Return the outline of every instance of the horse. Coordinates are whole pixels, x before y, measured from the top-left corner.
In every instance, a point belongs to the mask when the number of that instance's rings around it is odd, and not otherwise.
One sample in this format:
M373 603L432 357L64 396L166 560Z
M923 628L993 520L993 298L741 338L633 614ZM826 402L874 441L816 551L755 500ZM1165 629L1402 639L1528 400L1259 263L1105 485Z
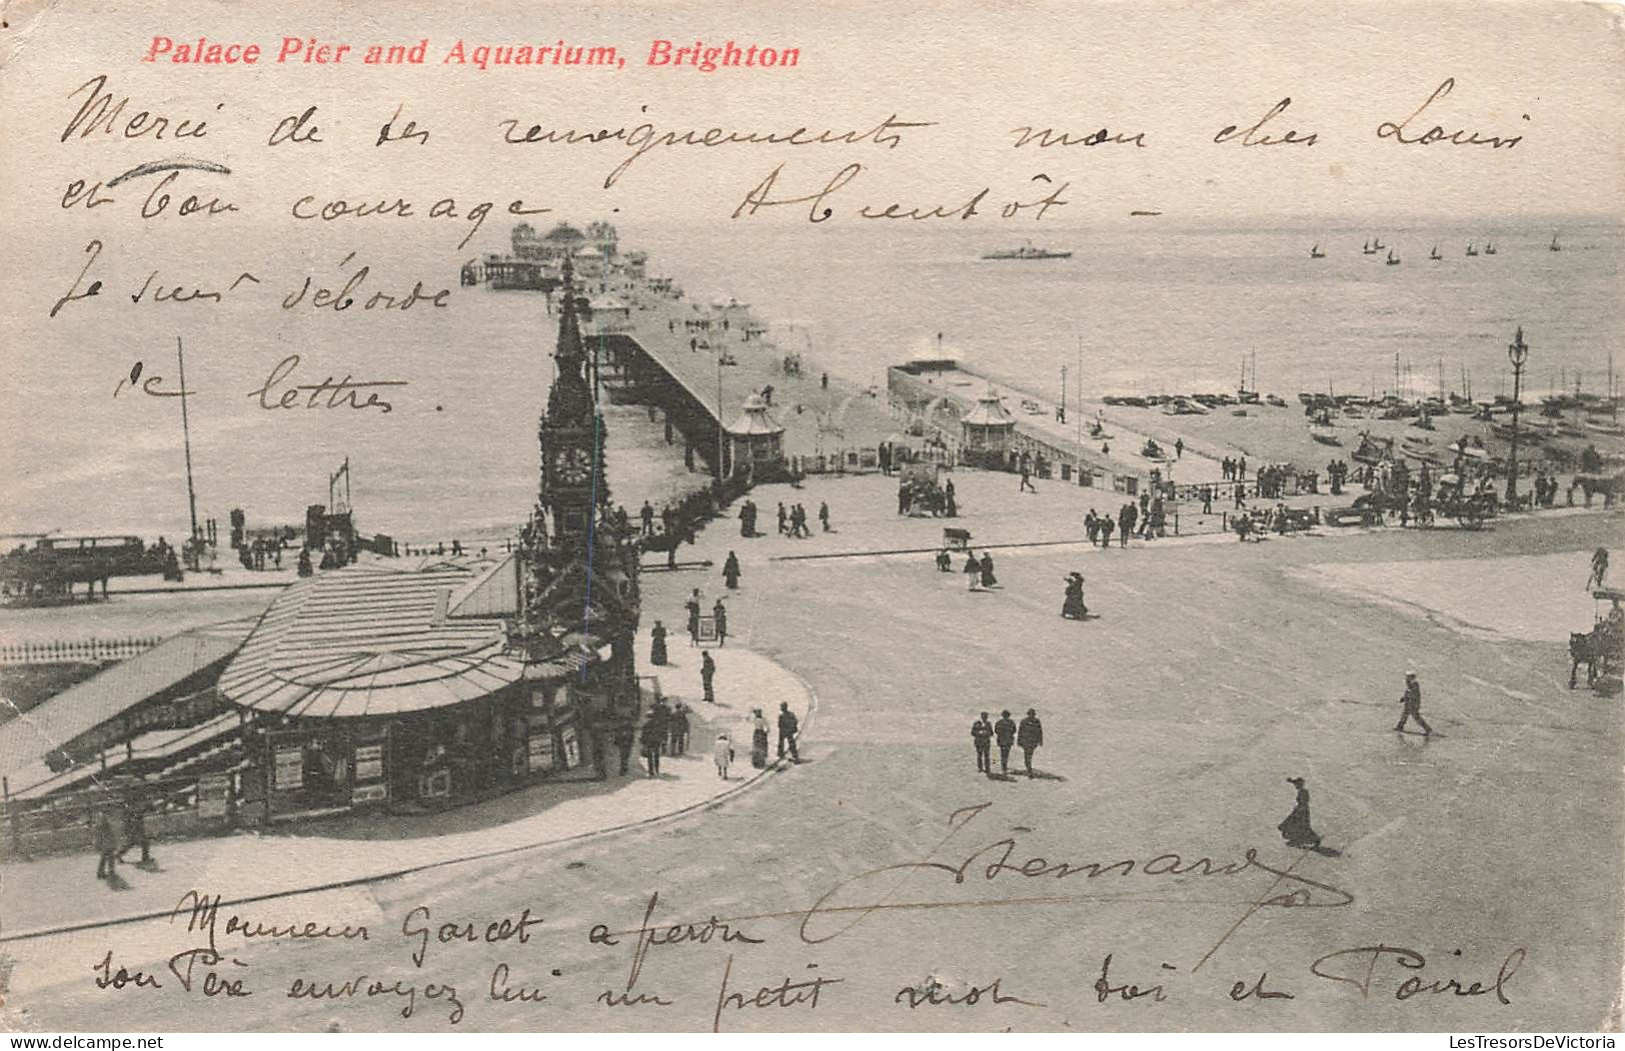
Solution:
M1584 491L1585 507L1590 508L1594 495L1599 493L1603 496L1605 509L1613 507L1616 498L1625 487L1625 473L1608 476L1581 474L1576 476L1574 483Z
M1594 686L1597 679L1598 667L1602 654L1598 632L1588 633L1570 632L1569 651L1572 660L1569 688L1576 689L1578 668L1583 663L1588 667L1587 688Z

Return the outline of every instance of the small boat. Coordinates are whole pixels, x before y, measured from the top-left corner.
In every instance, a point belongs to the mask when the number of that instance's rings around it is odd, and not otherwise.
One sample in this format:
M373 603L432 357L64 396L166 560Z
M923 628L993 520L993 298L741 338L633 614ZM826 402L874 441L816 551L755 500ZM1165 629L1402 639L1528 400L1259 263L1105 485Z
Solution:
M1554 252L1562 251L1558 240L1558 236L1555 232L1549 246L1549 251Z
M1438 261L1443 259L1442 255L1440 253L1437 245L1434 245L1428 258L1433 261ZM1472 254L1470 250L1468 254Z
M1479 253L1473 242L1470 241L1465 250L1465 255L1469 257L1476 257Z
M1362 254L1367 255L1371 255L1376 254L1376 249L1372 247L1371 241L1367 240L1364 244L1362 250Z
M1384 265L1393 266L1401 264L1401 259L1393 254L1393 250L1389 248L1387 257Z
M1072 251L1059 251L1036 247L1029 241L1015 249L1001 250L983 254L981 258L985 260L1043 260L1072 258Z
M1324 445L1339 447L1343 445L1342 441L1333 433L1329 431L1316 430L1312 430L1311 435L1312 439L1317 442Z
M1310 254L1311 259L1325 258L1325 253L1320 250L1317 242L1311 249Z
M1487 242L1484 251L1484 255L1496 255L1496 249L1493 242Z

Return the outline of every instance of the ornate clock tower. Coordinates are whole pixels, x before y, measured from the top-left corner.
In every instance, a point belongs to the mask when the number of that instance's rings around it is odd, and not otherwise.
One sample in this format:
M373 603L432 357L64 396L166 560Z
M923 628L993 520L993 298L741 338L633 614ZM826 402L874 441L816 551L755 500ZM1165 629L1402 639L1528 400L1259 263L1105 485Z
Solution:
M532 521L522 535L519 555L522 608L511 629L512 640L534 665L565 660L582 665L576 680L599 708L619 704L635 686L634 642L639 616L637 575L639 552L629 529L613 511L605 475L605 427L584 372L586 361L579 321L584 305L574 288L571 263L564 262L557 344L554 354L556 374L538 429L541 463L539 495Z
M603 424L584 373L586 361L580 329L580 303L572 283L572 270L568 258L564 264L559 327L555 354L556 376L538 432L542 458L542 475L538 508L547 521L549 539L556 548L586 546L593 540L597 521L609 507L609 491L604 477Z

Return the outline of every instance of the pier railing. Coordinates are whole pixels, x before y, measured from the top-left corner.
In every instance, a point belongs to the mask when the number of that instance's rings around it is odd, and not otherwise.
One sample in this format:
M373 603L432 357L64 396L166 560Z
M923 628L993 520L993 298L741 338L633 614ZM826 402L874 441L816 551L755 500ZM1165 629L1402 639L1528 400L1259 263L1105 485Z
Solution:
M134 657L163 641L161 637L129 637L121 639L105 639L33 641L0 645L0 666L72 663L92 663L118 661Z

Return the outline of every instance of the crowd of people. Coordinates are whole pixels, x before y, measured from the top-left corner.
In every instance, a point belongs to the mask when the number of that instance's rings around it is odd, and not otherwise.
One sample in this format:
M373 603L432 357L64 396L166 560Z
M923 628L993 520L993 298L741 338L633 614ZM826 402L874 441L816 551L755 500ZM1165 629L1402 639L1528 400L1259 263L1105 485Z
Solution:
M1129 501L1120 506L1115 516L1110 513L1100 514L1092 506L1084 518L1085 534L1090 544L1110 548L1113 535L1117 536L1119 547L1126 547L1133 536L1148 540L1167 536L1166 509L1162 495L1142 492L1137 502Z

